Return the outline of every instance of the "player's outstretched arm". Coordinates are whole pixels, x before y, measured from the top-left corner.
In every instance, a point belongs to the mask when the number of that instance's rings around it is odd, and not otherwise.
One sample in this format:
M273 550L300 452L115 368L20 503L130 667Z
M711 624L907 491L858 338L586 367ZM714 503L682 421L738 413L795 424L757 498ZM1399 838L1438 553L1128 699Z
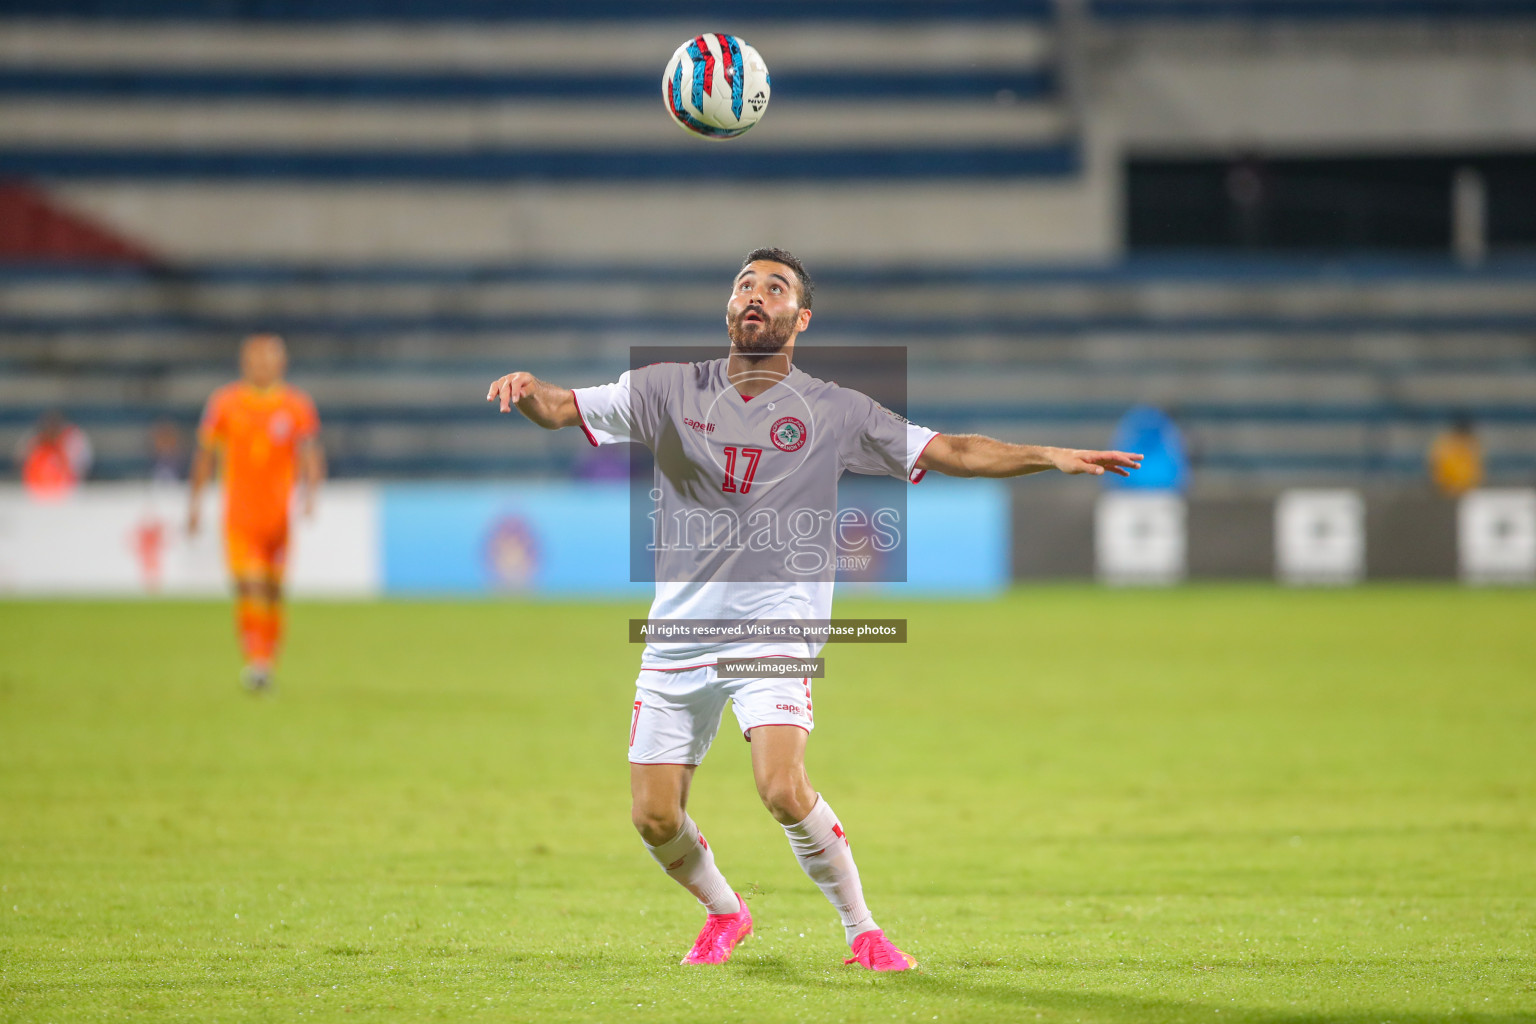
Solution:
M520 371L505 375L492 383L487 395L487 401L499 401L501 413L508 413L514 405L527 419L547 430L579 425L580 417L572 391L540 380L529 373Z
M1054 447L1012 444L981 435L959 435L939 434L932 438L917 460L916 468L958 477L1012 477L1053 469L1070 474L1102 475L1107 472L1122 476L1139 467L1143 456L1136 453L1071 449Z

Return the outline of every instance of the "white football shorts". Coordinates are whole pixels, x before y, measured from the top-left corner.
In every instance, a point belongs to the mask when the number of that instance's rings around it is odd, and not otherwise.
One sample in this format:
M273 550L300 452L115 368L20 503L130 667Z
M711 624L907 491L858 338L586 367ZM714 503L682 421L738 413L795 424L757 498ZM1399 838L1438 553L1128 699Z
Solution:
M800 727L808 733L814 728L810 679L804 677L750 678L717 678L713 664L670 671L642 669L637 680L629 734L629 762L636 764L700 764L716 736L726 702L730 702L743 736L750 742L750 730L759 726L784 725Z

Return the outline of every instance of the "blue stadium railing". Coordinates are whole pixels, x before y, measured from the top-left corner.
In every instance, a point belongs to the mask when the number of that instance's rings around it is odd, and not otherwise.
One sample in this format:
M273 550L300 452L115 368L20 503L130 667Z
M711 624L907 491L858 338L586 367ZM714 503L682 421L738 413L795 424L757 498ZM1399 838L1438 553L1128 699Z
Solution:
M1106 264L999 263L817 267L816 281L827 286L908 286L1069 284L1094 285L1197 282L1244 283L1476 283L1529 281L1536 288L1536 252L1498 252L1481 264L1468 267L1443 254L1298 252L1286 253L1217 253L1194 251L1141 254ZM719 263L697 265L645 262L436 263L432 262L307 263L222 261L156 265L92 264L88 262L0 262L0 286L29 281L166 285L337 285L352 284L447 285L569 283L693 284L718 278Z
M544 0L0 0L0 16L253 22L400 21L621 21L764 17L785 22L799 20L846 21L854 20L923 21L1046 19L1055 16L1052 0L780 0L764 11L744 11L741 4L709 0L658 0L640 5L629 0L568 0L554 5Z
M826 336L930 339L963 336L1050 337L1112 332L1202 335L1266 332L1272 334L1341 334L1375 332L1434 333L1504 332L1536 335L1536 312L1397 315L1386 314L1150 316L1143 315L1035 316L841 316L835 313L818 313L818 332ZM233 337L256 328L294 334L377 337L386 334L528 334L546 332L624 333L641 336L719 335L718 316L682 315L678 316L584 313L465 315L439 313L356 315L346 314L225 316L173 313L114 313L46 316L0 314L0 334L88 334L102 336L141 332L219 334Z
M312 151L39 148L15 147L0 149L0 176L62 180L135 178L161 181L251 179L286 181L402 182L599 181L865 181L915 179L1008 179L1030 176L1071 176L1080 170L1080 148L1072 142L1028 145L931 149L884 148L654 151L600 151L480 148L455 152L441 149Z
M349 103L474 102L520 99L559 100L629 100L654 102L659 90L657 74L591 72L522 74L422 72L388 70L304 72L264 69L174 71L131 69L0 68L0 96L17 98L145 100L344 101ZM1051 69L1022 68L1008 71L802 71L780 77L774 84L774 99L894 100L903 99L994 101L1001 92L1014 102L1053 97L1058 85Z
M1303 403L1203 402L1178 404L1180 423L1346 424L1371 426L1395 423L1419 425L1445 423L1462 412L1483 424L1536 424L1536 409L1525 403L1511 404L1387 401L1352 403ZM1126 402L1007 403L909 405L908 417L942 430L960 430L985 422L1047 423L1114 422L1128 409ZM189 422L196 421L201 405L156 403L152 406L107 406L12 402L0 411L0 426L30 425L46 410L57 408L81 426L147 425L160 417ZM450 406L414 408L386 405L322 410L325 422L333 426L383 425L450 426L489 422L497 413L490 403L468 399ZM295 364L293 378L302 384L304 365Z
M251 22L448 21L488 22L551 19L552 4L530 0L187 0L0 0L0 17ZM1536 0L1087 0L1092 16L1109 20L1158 19L1232 19L1271 20L1536 17ZM776 20L873 21L923 21L1051 19L1057 5L1048 0L777 0L770 13ZM671 0L642 4L621 0L575 0L558 5L559 20L648 20L744 17L740 4L708 0Z
M1109 21L1190 20L1304 21L1523 18L1536 18L1536 0L1088 0L1092 16Z

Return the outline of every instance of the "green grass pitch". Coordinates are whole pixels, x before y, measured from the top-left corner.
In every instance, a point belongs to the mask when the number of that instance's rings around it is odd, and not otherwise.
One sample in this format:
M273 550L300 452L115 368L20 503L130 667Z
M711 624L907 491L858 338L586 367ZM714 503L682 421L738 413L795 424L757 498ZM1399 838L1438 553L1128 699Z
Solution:
M838 615L907 616L909 645L829 647L829 677L818 685L809 772L846 822L875 916L923 969L884 977L843 966L840 927L752 793L746 746L727 722L697 781L691 809L758 920L758 932L723 969L680 967L702 913L648 858L628 823L625 748L638 650L623 641L636 604L450 603L298 604L287 660L274 698L239 691L228 609L220 603L0 603L0 1021L779 1021L1314 1022L1536 1021L1536 593L1405 587L1315 593L1243 586L1136 592L1067 587L1023 590L989 603L840 602Z

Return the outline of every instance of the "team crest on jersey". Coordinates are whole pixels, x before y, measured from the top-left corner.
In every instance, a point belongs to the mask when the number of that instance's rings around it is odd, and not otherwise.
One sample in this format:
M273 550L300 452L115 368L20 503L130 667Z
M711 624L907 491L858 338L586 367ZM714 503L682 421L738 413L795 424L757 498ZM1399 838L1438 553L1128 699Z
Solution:
M783 417L775 422L770 431L770 438L775 447L784 452L795 452L803 446L807 438L807 431L802 421L793 417Z
M273 414L268 422L268 433L272 441L279 443L286 442L294 430L294 422L292 416L285 410L280 409Z

